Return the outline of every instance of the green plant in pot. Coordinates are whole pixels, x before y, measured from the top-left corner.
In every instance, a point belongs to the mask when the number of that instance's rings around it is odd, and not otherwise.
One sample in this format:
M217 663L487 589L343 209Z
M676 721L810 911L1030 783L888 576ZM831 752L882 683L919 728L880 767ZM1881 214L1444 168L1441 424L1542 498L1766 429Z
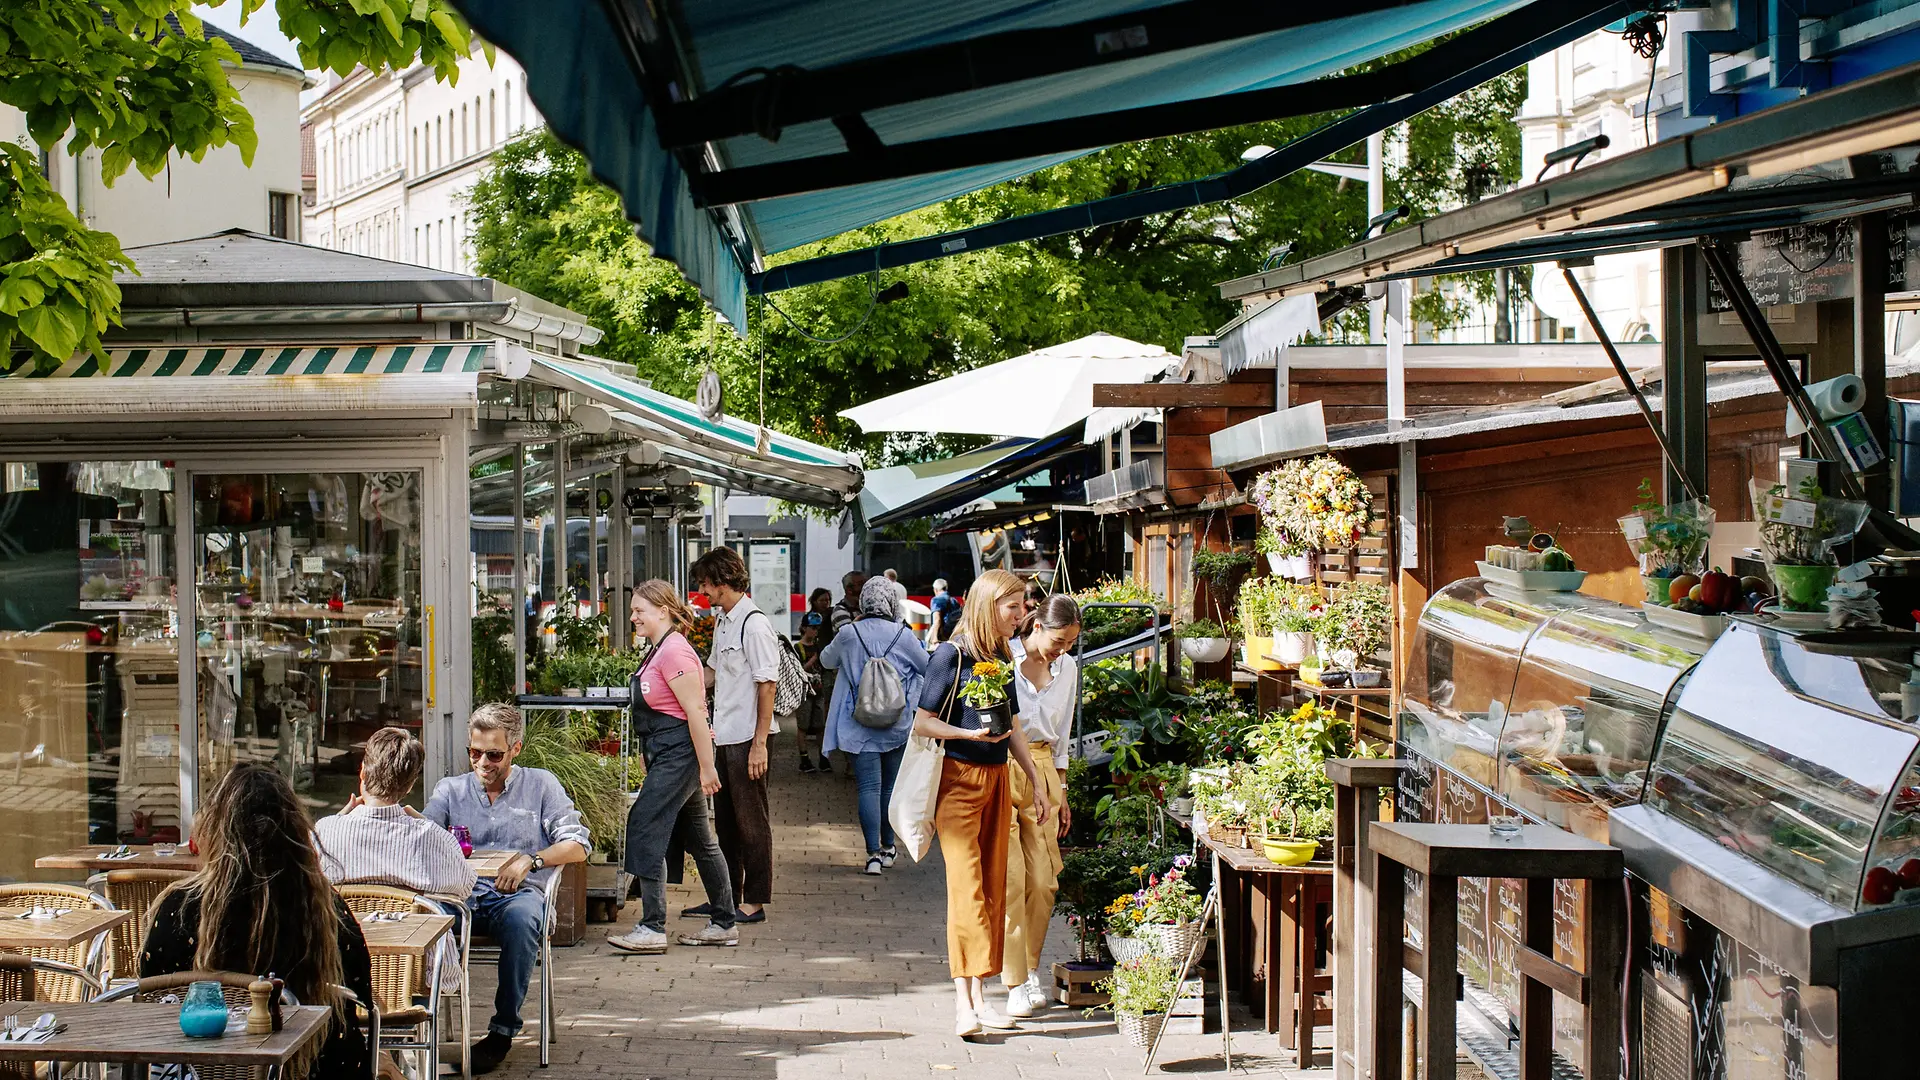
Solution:
M1760 524L1760 538L1782 608L1810 612L1827 610L1827 592L1838 570L1835 549L1853 537L1865 521L1869 510L1867 503L1830 498L1811 477L1790 493L1782 484L1764 485L1755 480L1751 486L1756 519Z
M1097 989L1109 996L1109 1006L1123 1035L1134 1045L1144 1047L1151 1045L1157 1036L1175 999L1178 970L1173 959L1151 950L1117 966L1109 977L1097 984Z
M1716 512L1703 500L1688 500L1664 505L1655 494L1652 478L1643 478L1633 512L1618 519L1622 532L1639 564L1645 587L1646 603L1661 606L1670 605L1670 584L1674 578L1699 572L1704 566Z
M1245 633L1245 660L1248 665L1258 670L1276 670L1284 665L1268 658L1274 644L1270 634L1288 586L1285 581L1269 577L1246 582L1241 587L1238 599L1239 620Z
M1358 671L1363 661L1384 647L1388 639L1392 615L1387 587L1373 582L1356 581L1346 585L1333 594L1316 624L1314 630L1321 657L1343 670Z
M1201 619L1183 623L1178 630L1183 652L1187 658L1197 663L1215 663L1225 658L1232 642L1220 624L1209 619Z

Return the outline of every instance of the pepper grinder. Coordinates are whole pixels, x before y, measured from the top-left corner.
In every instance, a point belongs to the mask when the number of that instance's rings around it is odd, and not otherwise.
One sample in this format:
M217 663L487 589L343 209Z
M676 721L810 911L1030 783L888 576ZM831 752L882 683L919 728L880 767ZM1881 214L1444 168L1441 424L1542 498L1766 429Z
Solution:
M270 971L267 978L272 988L270 999L270 1011L272 1031L277 1032L282 1030L284 1022L283 1008L285 981Z
M249 984L250 1007L247 1017L246 1033L250 1035L270 1034L274 1029L271 1007L273 984L265 979L257 979Z

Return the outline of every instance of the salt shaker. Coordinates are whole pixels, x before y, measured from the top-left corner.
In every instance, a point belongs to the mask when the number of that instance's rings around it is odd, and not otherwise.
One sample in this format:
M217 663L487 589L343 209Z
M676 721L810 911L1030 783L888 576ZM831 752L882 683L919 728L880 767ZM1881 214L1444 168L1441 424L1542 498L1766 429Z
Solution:
M265 979L257 979L249 984L250 1007L247 1017L246 1031L248 1035L270 1034L274 1029L271 1000L274 988L272 982Z

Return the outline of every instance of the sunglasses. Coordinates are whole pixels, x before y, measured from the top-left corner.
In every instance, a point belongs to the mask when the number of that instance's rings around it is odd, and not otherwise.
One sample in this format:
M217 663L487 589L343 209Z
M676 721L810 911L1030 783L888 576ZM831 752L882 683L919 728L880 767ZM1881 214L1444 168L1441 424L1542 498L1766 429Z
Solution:
M469 753L470 761L476 762L484 756L489 763L497 764L504 760L507 751L497 750L484 750L477 748L469 747Z

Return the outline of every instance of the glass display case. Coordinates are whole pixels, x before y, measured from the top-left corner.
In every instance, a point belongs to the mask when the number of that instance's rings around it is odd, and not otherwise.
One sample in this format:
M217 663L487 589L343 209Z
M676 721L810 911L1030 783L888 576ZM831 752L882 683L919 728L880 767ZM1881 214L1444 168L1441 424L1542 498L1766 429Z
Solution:
M1886 887L1920 843L1913 757L1920 730L1902 717L1901 689L1912 669L1904 658L1836 654L1779 631L1738 623L1716 642L1677 701L1653 761L1644 804L1841 908L1852 910L1893 902L1900 886ZM1869 866L1885 866L1870 895L1862 895ZM1913 887L1920 887L1920 873L1911 873Z

